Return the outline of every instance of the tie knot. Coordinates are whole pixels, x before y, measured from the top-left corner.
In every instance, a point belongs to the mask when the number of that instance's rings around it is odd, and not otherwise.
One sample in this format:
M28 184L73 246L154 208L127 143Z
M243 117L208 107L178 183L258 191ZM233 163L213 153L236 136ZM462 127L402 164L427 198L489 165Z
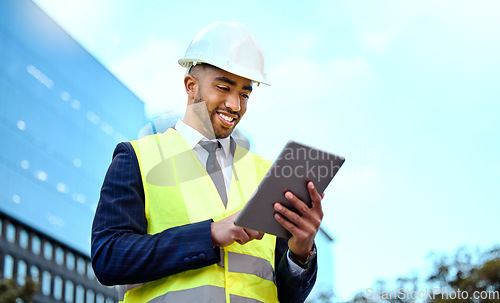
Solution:
M215 142L211 141L200 141L199 144L210 154L214 154L218 147L219 149L220 145L219 141Z

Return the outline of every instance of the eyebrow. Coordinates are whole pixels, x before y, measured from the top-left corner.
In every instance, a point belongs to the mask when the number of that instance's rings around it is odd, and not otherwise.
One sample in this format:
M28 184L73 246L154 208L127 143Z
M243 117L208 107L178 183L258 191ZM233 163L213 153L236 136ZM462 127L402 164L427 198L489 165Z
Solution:
M220 81L228 84L234 86L236 86L237 83L234 81L226 77L216 77L215 79L216 81ZM243 90L247 90L251 92L252 92L252 86L243 86L242 88Z

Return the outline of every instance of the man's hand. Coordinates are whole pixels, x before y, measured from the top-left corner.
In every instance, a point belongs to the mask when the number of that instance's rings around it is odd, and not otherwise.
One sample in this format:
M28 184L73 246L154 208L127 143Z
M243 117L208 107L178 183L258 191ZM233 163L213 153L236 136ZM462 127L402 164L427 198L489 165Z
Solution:
M213 222L211 225L211 229L213 245L219 247L225 247L230 245L235 242L240 244L244 244L254 239L259 239L257 240L263 239L264 233L258 232L253 230L240 227L234 225L234 221L240 212L239 210L238 212L217 222Z
M281 204L276 202L274 205L275 210L279 212L275 214L275 217L283 227L285 227L292 235L288 242L288 246L290 250L297 258L301 262L305 261L313 248L315 236L320 226L323 216L321 201L324 195L320 196L312 181L307 186L312 202L311 208L289 191L285 193L285 197L300 213L300 215L290 210Z

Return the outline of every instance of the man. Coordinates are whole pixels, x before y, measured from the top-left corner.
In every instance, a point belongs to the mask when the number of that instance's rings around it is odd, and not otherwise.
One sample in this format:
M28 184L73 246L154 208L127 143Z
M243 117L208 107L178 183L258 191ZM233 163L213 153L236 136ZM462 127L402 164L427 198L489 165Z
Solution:
M313 203L311 209L288 191L285 196L302 214L298 215L276 202L276 219L293 235L288 241L255 231L235 226L233 222L272 164L241 147L229 136L245 113L254 82L266 83L261 50L256 41L240 23L214 23L200 32L192 42L180 64L188 68L184 81L188 102L185 117L165 132L118 145L101 191L101 196L94 220L92 235L92 264L97 277L104 285L119 285L120 300L128 302L296 302L303 302L314 285L317 269L314 239L322 219L321 198L311 181L307 186Z

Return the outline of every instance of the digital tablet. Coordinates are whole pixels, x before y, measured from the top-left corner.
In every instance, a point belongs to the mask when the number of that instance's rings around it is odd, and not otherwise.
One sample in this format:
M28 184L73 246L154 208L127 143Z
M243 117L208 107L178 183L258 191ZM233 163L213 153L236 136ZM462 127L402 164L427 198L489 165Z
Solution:
M299 213L284 196L284 192L291 191L311 208L311 201L307 187L308 182L312 180L320 195L321 195L329 184L344 162L346 158L290 140L283 149L277 159L267 173L252 196L247 203L235 221L235 225L270 234L285 238L290 238L291 234L275 219L274 215L276 212L273 205L278 202L292 210Z

